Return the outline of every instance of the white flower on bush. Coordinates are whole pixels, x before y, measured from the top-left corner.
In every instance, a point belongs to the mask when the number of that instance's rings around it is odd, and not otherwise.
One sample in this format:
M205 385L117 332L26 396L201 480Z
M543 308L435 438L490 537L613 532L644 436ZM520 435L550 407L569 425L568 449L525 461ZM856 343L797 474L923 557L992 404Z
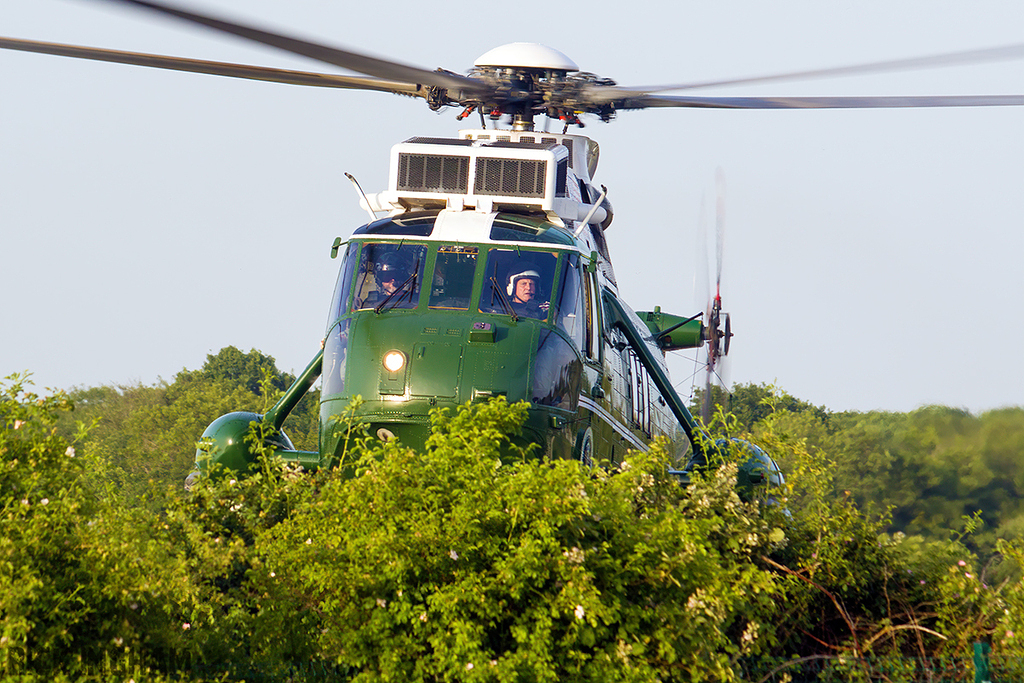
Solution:
M707 603L703 600L704 592L699 589L688 598L686 608L691 611L705 611L707 608Z
M574 614L577 620L581 620L584 618L585 612L584 608L579 604L575 606Z
M49 504L49 502L50 502L48 498L44 498L40 500L40 504L44 505L44 506Z
M563 555L570 564L578 565L583 563L585 558L584 551L575 546L570 549L563 552Z
M72 458L75 457L76 452L73 446L68 446L65 452L65 455Z
M449 551L449 556L452 560L456 560L456 562L459 558L457 552L453 549Z
M386 608L387 604L386 600L381 598L377 598L376 601L377 606L382 609Z

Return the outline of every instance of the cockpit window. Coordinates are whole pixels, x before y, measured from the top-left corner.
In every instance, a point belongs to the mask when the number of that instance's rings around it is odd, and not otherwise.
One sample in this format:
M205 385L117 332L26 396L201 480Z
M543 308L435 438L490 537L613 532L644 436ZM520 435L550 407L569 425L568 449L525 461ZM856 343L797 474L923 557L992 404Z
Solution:
M490 249L485 267L484 286L480 303L480 312L505 314L514 317L527 317L540 320L547 320L557 257L552 253L521 250Z
M408 309L417 307L426 257L426 247L422 245L365 243L361 252L354 296L353 309L363 309L372 308L379 312L397 308Z
M432 280L429 307L438 309L469 310L479 247L452 245L439 245Z
M390 217L372 222L353 231L355 235L365 234L378 235L396 235L422 237L429 236L433 229L437 215L436 211L420 211L404 214L400 217Z
M345 250L342 257L342 262L331 306L327 325L329 329L340 316L349 310L352 285L352 277L355 266L358 261L359 243L350 243L345 246Z
M579 254L569 253L563 262L559 291L555 308L555 323L566 332L579 349L583 350L585 324Z
M496 217L492 224L489 238L496 241L545 242L569 246L575 243L572 236L562 228L540 217L527 216L503 213Z

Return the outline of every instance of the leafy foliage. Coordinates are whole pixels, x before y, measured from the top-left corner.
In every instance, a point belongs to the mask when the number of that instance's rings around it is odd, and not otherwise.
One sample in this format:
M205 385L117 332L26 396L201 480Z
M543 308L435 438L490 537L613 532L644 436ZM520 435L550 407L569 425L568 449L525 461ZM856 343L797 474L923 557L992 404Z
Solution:
M662 446L628 458L614 474L601 469L588 470L571 461L547 462L524 455L513 463L503 462L500 450L525 417L525 407L496 402L433 415L434 431L422 455L392 443L365 451L353 479L331 478L318 495L316 504L298 512L271 531L262 550L266 565L262 571L280 600L316 611L321 621L320 649L360 673L356 680L563 680L652 680L659 677L686 678L698 671L728 672L733 658L758 646L758 616L774 610L772 576L751 562L769 547L770 531L754 505L741 503L733 489L735 466L684 490L667 472L672 458Z
M110 463L109 473L127 500L138 500L153 482L160 486L180 486L193 466L197 440L208 424L221 415L236 410L263 412L273 404L278 394L294 381L294 377L277 369L273 358L254 350L246 354L233 347L226 347L216 354L209 355L202 369L180 371L173 382L151 386L105 386L72 391L68 396L74 405L74 413L65 415L60 422L62 432L66 437L73 433L75 422L95 422L82 446L89 453ZM318 442L318 394L312 392L303 399L285 422L284 429L299 450L315 450Z
M908 414L834 414L758 389L759 407L742 420L720 412L711 426L715 436L749 438L773 455L788 476L786 486L743 501L735 490L737 465L746 456L740 447L684 487L668 472L671 459L663 445L590 469L517 451L508 438L522 425L525 407L497 401L434 414L432 436L423 452L353 437L344 467L309 473L262 456L247 477L210 477L186 497L167 449L191 450L210 412L264 408L274 401L272 358L224 350L199 371L184 371L168 386L78 390L71 395L36 396L20 376L0 386L0 675L79 678L106 673L160 681L181 671L226 671L245 678L253 665L266 675L295 679L297 667L325 661L356 680L741 680L762 658L833 657L839 655L964 656L975 641L990 641L998 662L1022 656L1024 546L1015 534L993 543L1003 564L976 558L968 544L1016 504L1010 498L985 498L1016 473L1017 410L975 416L935 407ZM930 505L928 496L895 495L905 487L941 491L949 487L988 506L975 515L962 503L930 518L935 529L960 522L954 531L908 536L893 529L906 507ZM259 369L258 394L231 381ZM894 517L875 499L899 501Z

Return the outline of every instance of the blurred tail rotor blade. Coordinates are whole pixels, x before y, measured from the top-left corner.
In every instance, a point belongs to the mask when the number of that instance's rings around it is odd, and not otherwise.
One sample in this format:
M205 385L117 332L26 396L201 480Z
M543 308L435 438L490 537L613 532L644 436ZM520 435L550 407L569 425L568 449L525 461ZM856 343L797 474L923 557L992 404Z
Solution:
M722 356L728 356L731 344L731 337L733 336L731 326L731 317L729 313L726 313L723 334L723 347Z
M723 263L725 232L725 202L726 188L724 171L720 166L716 170L716 281L716 294L720 296L720 291Z
M710 418L712 410L711 406L713 401L712 396L712 389L711 372L706 372L704 388L701 404L701 417L704 424L706 425L710 423Z
M708 315L712 298L710 273L709 268L709 221L705 196L701 200L699 219L697 225L695 245L694 298L694 307ZM703 322L707 323L706 316Z

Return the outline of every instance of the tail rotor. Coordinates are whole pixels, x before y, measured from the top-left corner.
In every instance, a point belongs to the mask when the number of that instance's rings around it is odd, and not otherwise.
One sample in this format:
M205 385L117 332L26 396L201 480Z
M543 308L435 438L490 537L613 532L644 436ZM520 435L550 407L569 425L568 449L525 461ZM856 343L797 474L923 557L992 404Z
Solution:
M707 266L710 260L708 245L706 212L702 203L701 235L702 239L698 249L697 286L701 287L701 280L709 285L707 294L703 299L705 313L704 326L702 335L704 343L700 357L703 363L704 389L701 404L701 417L706 425L710 420L712 408L717 394L728 397L728 365L726 360L730 350L732 334L731 315L722 308L722 280L725 231L725 176L720 167L716 172L715 248L714 259L714 282L709 276Z

